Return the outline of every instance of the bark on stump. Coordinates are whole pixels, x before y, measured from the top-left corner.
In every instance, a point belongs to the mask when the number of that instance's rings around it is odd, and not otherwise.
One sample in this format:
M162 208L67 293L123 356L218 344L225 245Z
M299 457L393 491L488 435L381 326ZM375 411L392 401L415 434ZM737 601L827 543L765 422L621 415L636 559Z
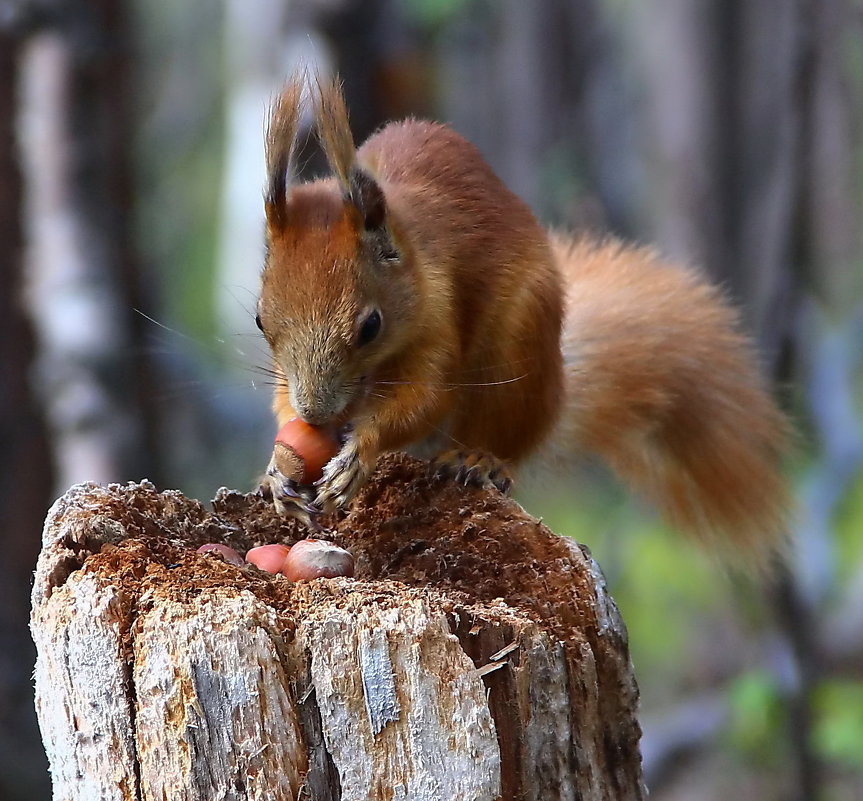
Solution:
M204 542L225 542L241 551L264 542L292 542L308 534L294 522L281 520L258 496L219 491L212 511L174 491L159 493L147 482L122 486L77 485L60 498L48 514L33 592L32 631L37 647L36 704L58 801L258 799L462 801L644 798L638 745L637 694L623 624L589 551L555 535L510 499L427 477L425 466L405 456L388 457L346 516L328 521L334 539L356 557L356 578L293 583L250 567L239 568L193 550Z

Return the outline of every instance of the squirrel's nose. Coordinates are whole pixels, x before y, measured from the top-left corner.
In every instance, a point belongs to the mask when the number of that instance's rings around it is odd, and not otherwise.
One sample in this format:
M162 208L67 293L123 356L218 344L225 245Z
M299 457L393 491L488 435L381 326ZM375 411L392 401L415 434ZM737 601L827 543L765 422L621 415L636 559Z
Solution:
M340 385L335 381L328 381L308 387L299 381L291 393L292 405L297 414L302 420L311 425L325 425L333 422L343 410L345 405L343 395L337 389Z
M298 405L296 411L299 417L305 422L311 425L322 425L326 423L332 418L332 414L323 409L305 405Z
M326 425L334 422L344 407L338 404L337 399L323 398L296 398L294 408L298 416L306 423L317 426Z

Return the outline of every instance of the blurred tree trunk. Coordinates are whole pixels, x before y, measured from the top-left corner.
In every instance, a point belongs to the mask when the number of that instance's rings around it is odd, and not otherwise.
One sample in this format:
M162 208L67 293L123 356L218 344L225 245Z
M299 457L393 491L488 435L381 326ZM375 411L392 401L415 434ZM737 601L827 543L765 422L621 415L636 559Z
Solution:
M127 42L121 1L21 5L19 16L0 33L0 159L0 266L3 288L0 298L0 426L5 470L0 477L0 523L4 544L0 587L0 799L31 801L48 797L48 776L32 709L31 672L34 654L24 622L30 577L39 543L40 521L53 496L79 480L122 481L153 468L146 456L154 441L146 435L153 423L145 393L153 389L136 336L137 323L133 307L140 307L137 270L130 241L131 198L129 160Z
M717 253L713 250L723 238L720 199L717 191L715 166L711 161L711 133L718 123L714 107L716 90L710 68L709 57L716 33L705 14L705 3L692 3L688 0L660 0L654 4L638 4L631 25L634 32L635 60L642 74L645 140L643 144L647 182L651 188L646 210L650 214L648 238L655 240L670 258L706 266L717 276L722 273L716 270Z
M797 232L806 159L805 126L810 109L804 90L811 62L809 4L770 0L714 0L708 8L682 0L661 0L660 8L639 8L638 18L640 62L644 66L648 143L647 153L654 204L654 236L671 258L702 265L726 286L743 306L747 327L759 335L768 357L776 361L793 324L799 287L794 275L800 260ZM764 30L771 30L770 46L765 46Z
M635 146L636 112L624 86L621 56L606 9L592 0L551 0L541 3L507 2L470 5L438 44L441 75L438 87L443 118L452 122L459 131L476 144L507 185L528 202L543 221L577 228L612 229L620 234L634 235L637 217L637 150Z
M9 801L46 798L49 792L47 769L32 707L31 672L35 654L26 625L27 601L31 573L38 553L41 519L51 496L52 468L43 420L29 386L34 355L32 331L21 305L23 239L20 220L21 178L15 154L15 99L20 41L15 30L0 28L0 243L0 448L4 469L0 470L0 530L3 540L3 558L0 562L0 706L0 797Z
M749 328L759 336L768 358L778 365L798 313L802 287L798 280L801 256L796 228L801 207L805 163L808 156L803 134L809 109L804 85L811 65L810 4L783 0L716 0L714 18L718 35L714 38L711 67L716 93L705 95L716 98L710 144L717 176L722 176L717 188L722 213L717 240L711 246L708 268L727 281L738 298L745 300L744 312ZM769 47L762 33L771 30Z
M153 470L153 379L139 343L141 291L131 240L131 217L129 49L125 4L117 0L100 0L59 6L23 47L20 89L20 137L24 185L27 281L26 298L37 336L36 387L45 409L56 472L57 492L80 480L118 481Z
M821 0L812 6L810 30L812 52L807 79L807 107L805 113L804 139L808 156L804 165L806 172L799 221L807 221L809 230L803 235L808 247L808 279L828 307L839 313L855 311L851 306L863 297L863 272L860 261L863 243L863 229L860 224L861 187L858 145L861 131L861 104L863 100L863 80L852 72L849 63L853 43L859 58L863 24L859 4L854 5L848 0Z

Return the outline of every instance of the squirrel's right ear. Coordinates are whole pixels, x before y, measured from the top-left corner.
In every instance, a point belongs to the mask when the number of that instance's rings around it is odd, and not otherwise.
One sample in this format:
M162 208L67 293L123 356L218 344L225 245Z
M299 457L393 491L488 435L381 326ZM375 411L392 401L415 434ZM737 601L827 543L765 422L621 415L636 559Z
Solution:
M267 180L265 192L265 210L268 225L272 227L283 227L286 221L287 193L289 174L292 169L302 105L304 80L299 76L294 76L286 85L277 98L271 103L265 135L265 152Z

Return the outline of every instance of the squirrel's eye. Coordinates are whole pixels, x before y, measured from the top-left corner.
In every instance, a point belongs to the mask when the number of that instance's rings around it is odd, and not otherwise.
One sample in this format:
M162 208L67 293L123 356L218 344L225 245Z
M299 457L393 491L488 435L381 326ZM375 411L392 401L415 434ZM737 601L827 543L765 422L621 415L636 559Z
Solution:
M381 315L377 310L373 310L364 320L360 328L358 336L358 345L362 346L368 344L376 338L381 328Z
M260 316L259 314L256 314L255 319L255 323L258 328L261 332L263 332L263 328Z

